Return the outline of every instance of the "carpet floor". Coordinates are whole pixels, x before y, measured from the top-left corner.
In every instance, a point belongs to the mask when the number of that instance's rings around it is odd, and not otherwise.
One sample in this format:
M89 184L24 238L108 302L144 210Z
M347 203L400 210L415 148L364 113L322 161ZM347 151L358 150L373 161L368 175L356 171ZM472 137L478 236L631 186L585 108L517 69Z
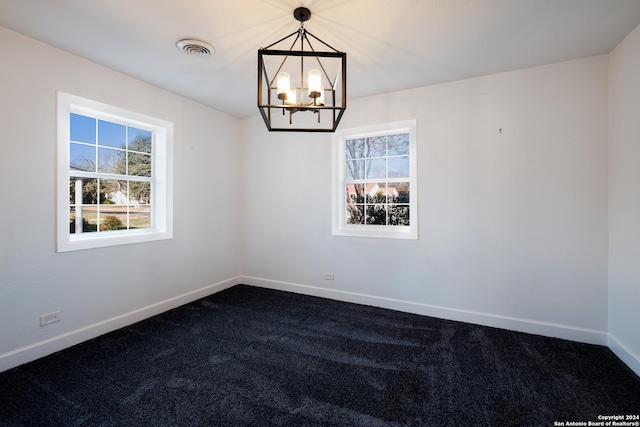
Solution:
M608 348L283 292L240 285L0 374L0 426L448 426L552 426L557 423L598 421L598 416L640 414L640 378L614 356Z

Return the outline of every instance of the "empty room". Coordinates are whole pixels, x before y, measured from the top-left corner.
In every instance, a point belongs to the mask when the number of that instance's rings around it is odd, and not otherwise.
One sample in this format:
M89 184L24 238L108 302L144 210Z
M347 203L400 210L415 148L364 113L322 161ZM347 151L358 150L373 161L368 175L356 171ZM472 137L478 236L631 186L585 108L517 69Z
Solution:
M640 425L640 0L248 0L244 1L0 0L0 426L234 426L238 425L471 426Z

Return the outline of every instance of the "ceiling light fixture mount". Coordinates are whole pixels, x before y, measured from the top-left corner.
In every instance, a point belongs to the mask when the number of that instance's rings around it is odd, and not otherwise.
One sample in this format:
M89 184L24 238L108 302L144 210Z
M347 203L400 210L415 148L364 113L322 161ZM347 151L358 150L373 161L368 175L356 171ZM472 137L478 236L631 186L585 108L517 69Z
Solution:
M304 7L299 7L294 10L293 14L296 20L303 22L308 21L311 17L311 12L308 8Z
M328 132L335 131L346 108L346 53L338 51L305 29L304 23L311 18L311 11L304 7L297 7L293 13L294 18L300 22L300 29L264 48L258 49L258 107L269 131ZM291 38L295 38L287 50L273 48ZM316 52L312 43L320 42L325 50ZM297 115L295 125L293 115L299 112L310 112L314 115ZM298 45L300 50L293 50Z

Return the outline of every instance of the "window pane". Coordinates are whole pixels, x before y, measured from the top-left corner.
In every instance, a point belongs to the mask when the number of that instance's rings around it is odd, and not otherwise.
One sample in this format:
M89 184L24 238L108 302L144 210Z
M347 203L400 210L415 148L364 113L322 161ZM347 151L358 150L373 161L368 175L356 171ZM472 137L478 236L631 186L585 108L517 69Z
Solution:
M346 180L349 181L353 180L364 179L365 176L364 171L364 160L346 160Z
M114 231L128 228L127 227L127 216L126 207L114 207L113 209L101 210L99 216L99 228L101 232L108 231Z
M364 203L365 189L363 184L348 184L346 187L347 203Z
M70 234L77 234L76 231L77 227L81 228L77 233L84 232L93 232L97 231L97 228L95 222L96 215L95 208L84 209L81 207L70 207L69 226L69 230ZM82 219L81 222L77 220L79 214Z
M394 197L389 202L400 203L410 203L410 187L409 183L402 182L404 183L390 183L389 186L394 188L388 192Z
M71 113L70 116L70 141L83 142L91 144L95 144L96 136L96 119Z
M409 158L407 155L402 157L388 157L389 174L389 178L400 178L398 177L409 178Z
M97 232L97 211L96 206L81 206L83 222L83 232Z
M71 205L75 204L76 200L75 201L76 195L76 181L78 181L74 178L71 178L69 182L69 204Z
M129 127L128 130L128 146L129 150L138 151L140 152L151 153L152 141L152 132L135 128Z
M129 204L139 205L150 204L151 188L151 183L149 182L129 181Z
M408 226L410 225L409 218L409 205L389 205L388 211L389 215L389 225L397 225Z
M387 215L386 205L382 204L376 204L372 205L367 205L366 214L366 224L377 225L386 225L386 213Z
M346 221L347 224L364 224L364 205L355 205L352 204L348 205L347 204Z
M366 161L366 179L381 179L386 178L386 171L387 163L386 159L372 159Z
M146 205L147 206L130 206L129 222L129 227L133 229L147 228L151 228L151 211L150 206Z
M365 153L367 158L378 157L384 157L387 155L386 142L386 136L367 138L366 143L366 148Z
M97 179L83 179L82 204L97 204L98 196L98 183Z
M77 233L84 232L93 232L97 231L96 223L95 222L96 218L96 214L95 207L86 209L80 206L81 207L74 207L70 208L69 225L69 230L70 234L76 234L76 228L78 227L82 228ZM78 215L82 218L82 221L77 221Z
M151 156L147 154L134 153L130 152L128 154L128 175L134 176L138 176L151 177Z
M387 185L384 183L380 184L370 184L367 189L367 203L386 203L387 199Z
M76 170L92 172L96 172L96 150L95 146L71 143L70 146L70 159L69 157L70 170Z
M118 174L126 174L125 152L121 150L117 150L108 148L98 148L98 172Z
M398 134L388 136L388 156L397 155L409 155L409 134Z
M75 234L76 226L76 211L75 207L71 207L70 209L69 220L69 225L70 229L69 230L70 234Z
M116 205L125 205L129 204L127 185L127 181L121 180L101 180L101 204Z
M125 141L126 143L126 127L115 123L99 120L98 123L98 145L107 146L117 148L126 148Z
M348 159L356 159L364 157L364 153L365 139L354 139L352 140L347 140L345 144L345 157Z

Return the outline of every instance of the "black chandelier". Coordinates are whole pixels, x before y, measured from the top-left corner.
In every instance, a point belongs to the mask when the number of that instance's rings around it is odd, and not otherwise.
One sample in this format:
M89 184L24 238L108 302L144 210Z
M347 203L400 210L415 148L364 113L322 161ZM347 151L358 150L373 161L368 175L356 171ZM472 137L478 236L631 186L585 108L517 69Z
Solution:
M293 15L300 23L300 29L266 47L258 50L258 107L269 131L326 132L334 132L346 108L346 53L338 51L306 30L303 23L311 18L311 11L303 6L294 10ZM288 50L272 49L272 48L296 36ZM311 39L320 43L330 51L316 51L311 43ZM299 42L299 50L293 49Z

